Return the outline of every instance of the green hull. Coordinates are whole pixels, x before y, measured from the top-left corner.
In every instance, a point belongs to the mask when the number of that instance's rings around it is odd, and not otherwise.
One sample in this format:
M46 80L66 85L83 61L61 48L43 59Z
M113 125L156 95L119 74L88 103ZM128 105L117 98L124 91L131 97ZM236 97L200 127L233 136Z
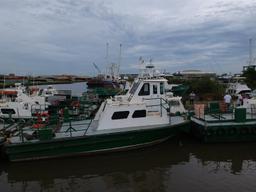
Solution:
M65 138L53 139L46 141L30 142L15 144L7 144L4 146L4 150L7 156L10 161L17 161L32 160L50 158L54 158L67 156L84 155L116 151L125 150L142 147L155 144L161 142L170 138L176 135L176 131L181 127L189 126L189 122L185 122L175 126L171 126L153 129L132 131L104 134L89 136L73 137Z
M214 143L233 142L237 142L256 141L256 122L253 124L237 123L233 123L221 125L211 125L211 123L205 123L205 125L202 125L192 121L191 124L191 128L192 134L205 143Z

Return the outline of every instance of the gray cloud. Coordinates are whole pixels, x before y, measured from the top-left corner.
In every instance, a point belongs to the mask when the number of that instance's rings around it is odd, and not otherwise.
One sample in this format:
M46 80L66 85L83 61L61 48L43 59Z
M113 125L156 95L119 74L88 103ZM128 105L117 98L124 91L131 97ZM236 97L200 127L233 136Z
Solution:
M210 1L188 0L159 1L133 0L121 2L117 1L89 0L22 0L2 0L0 8L0 65L3 73L25 73L42 74L63 73L92 74L96 72L91 63L96 62L101 68L105 68L106 42L110 42L109 61L118 62L119 44L123 45L121 72L137 72L133 65L138 64L138 59L141 55L147 60L153 58L155 64L160 68L164 68L168 71L175 72L176 70L191 69L213 70L217 72L239 72L248 59L248 38L256 38L255 18L256 2L252 0L238 0L234 2L230 0L223 1L215 0Z

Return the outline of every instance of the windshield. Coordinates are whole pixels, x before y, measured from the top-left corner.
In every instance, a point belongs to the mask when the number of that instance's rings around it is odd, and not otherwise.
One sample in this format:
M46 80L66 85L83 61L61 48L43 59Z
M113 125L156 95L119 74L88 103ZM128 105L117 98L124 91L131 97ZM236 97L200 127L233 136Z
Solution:
M134 82L136 83L133 83L132 87L129 92L130 94L134 94L136 91L140 83L138 82Z

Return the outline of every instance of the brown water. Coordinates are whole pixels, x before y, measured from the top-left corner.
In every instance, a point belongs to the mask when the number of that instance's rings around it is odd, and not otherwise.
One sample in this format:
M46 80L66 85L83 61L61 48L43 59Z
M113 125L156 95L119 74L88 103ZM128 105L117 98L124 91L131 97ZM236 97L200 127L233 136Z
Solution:
M113 153L106 155L70 158L18 163L12 163L0 162L0 192L19 191L55 191L59 192L72 191L176 191L256 191L256 143L218 144L202 144L192 140L187 139L183 139L179 142L175 141L171 141L149 148L126 152Z

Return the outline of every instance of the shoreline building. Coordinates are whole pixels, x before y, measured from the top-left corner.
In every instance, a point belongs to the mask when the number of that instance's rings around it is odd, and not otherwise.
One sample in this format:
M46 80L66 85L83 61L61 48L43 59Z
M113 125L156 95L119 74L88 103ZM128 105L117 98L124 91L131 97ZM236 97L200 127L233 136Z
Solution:
M191 80L200 79L205 77L209 77L211 79L216 79L216 73L214 72L207 72L199 70L182 70L184 71L179 71L173 74L174 77L180 77L182 79Z

